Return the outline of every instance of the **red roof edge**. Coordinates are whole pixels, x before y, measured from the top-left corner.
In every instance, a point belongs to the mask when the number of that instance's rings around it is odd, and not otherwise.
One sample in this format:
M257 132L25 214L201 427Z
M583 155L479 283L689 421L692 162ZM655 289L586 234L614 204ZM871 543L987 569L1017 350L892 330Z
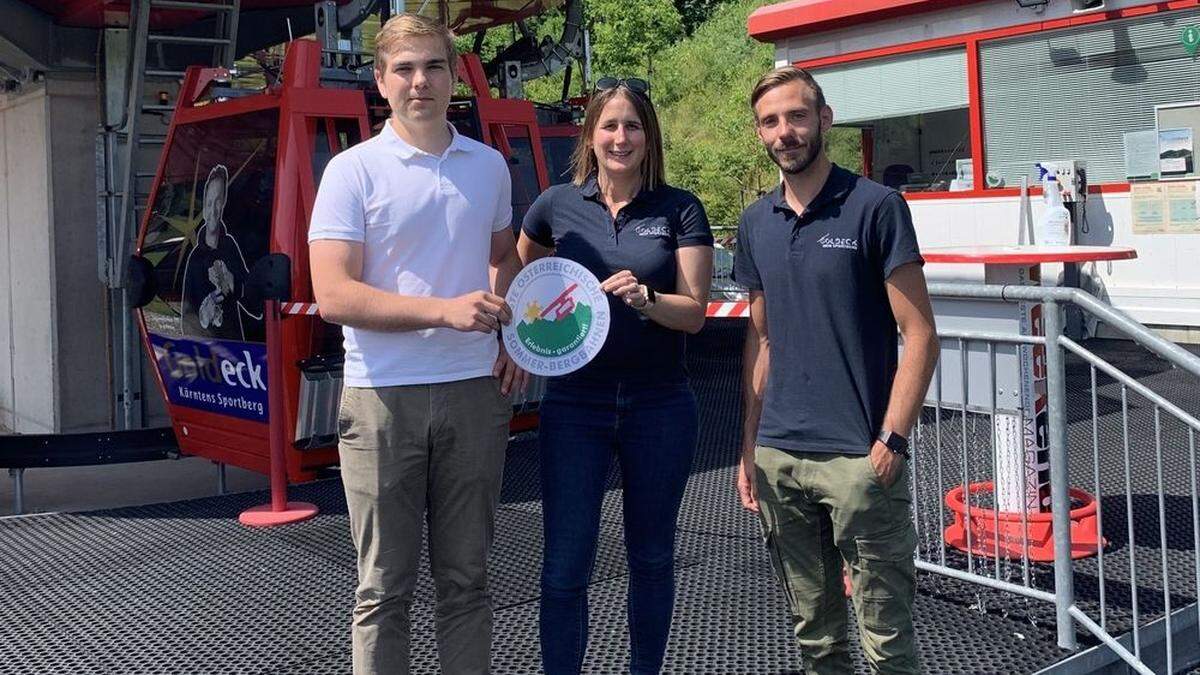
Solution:
M791 0L762 7L752 12L747 21L748 32L751 37L762 42L770 42L800 33L809 34L884 20L896 17L928 12L981 2L985 0L854 0Z

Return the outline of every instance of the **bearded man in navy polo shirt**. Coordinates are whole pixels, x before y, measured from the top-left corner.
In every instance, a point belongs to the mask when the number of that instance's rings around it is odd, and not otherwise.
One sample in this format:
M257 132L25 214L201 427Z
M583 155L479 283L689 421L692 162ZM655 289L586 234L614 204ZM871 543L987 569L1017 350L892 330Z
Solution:
M750 95L757 133L782 175L781 185L745 210L740 219L734 277L750 290L750 318L744 355L744 430L737 488L744 507L760 515L774 568L784 588L807 673L851 673L842 572L848 568L863 648L874 672L918 673L912 618L916 534L911 515L907 437L919 413L938 355L938 344L914 229L906 203L898 192L830 163L821 142L834 117L817 82L804 70L788 66L766 73ZM903 359L898 358L897 330L904 339Z

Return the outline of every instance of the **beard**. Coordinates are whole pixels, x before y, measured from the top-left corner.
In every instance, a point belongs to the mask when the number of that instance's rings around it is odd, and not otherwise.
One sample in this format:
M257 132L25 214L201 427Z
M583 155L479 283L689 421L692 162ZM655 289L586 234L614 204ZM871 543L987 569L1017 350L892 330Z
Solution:
M783 173L793 175L802 173L812 165L823 146L823 133L818 129L815 137L807 144L796 143L784 146L781 150L790 150L804 147L804 152L798 157L789 160L781 157L774 147L768 146L767 151L770 157Z

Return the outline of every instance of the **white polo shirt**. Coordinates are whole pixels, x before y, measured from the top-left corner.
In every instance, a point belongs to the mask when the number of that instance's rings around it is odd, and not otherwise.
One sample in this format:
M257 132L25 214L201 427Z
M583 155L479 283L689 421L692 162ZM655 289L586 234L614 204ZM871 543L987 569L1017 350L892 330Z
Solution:
M450 298L474 291L490 289L488 270L491 234L511 227L511 179L507 163L499 152L452 130L452 143L439 157L419 150L399 137L388 121L377 136L335 155L324 170L314 207L307 241L338 240L362 242L364 250L362 281L370 286L402 295ZM344 328L344 384L357 388L448 382L490 375L499 350L496 335L439 328L401 332L372 331L348 326Z

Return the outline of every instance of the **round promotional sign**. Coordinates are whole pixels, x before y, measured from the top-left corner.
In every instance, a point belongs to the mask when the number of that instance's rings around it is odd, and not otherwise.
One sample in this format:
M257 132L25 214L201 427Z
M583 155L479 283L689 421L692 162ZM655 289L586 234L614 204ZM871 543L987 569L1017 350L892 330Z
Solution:
M599 352L607 336L610 323L608 300L595 276L578 263L560 257L546 257L533 262L522 270L512 282L506 300L513 312L513 321L503 328L502 335L508 353L517 365L533 374L547 376L563 375L583 367Z

